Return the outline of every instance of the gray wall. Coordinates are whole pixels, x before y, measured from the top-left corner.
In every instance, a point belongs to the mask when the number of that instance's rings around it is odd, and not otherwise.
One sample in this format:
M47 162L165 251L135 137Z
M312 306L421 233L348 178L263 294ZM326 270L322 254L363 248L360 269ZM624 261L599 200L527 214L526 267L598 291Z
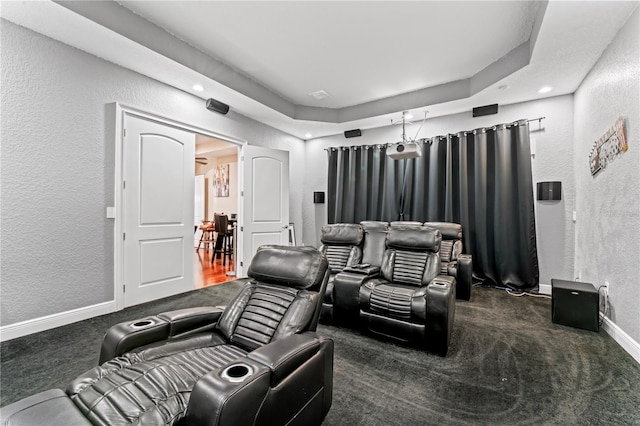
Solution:
M531 132L531 137L535 140L536 152L532 162L533 182L553 180L563 181L562 202L536 202L536 217L538 252L540 268L540 283L550 284L551 278L573 279L574 269L574 225L572 221L575 193L573 173L573 95L566 95L500 107L497 115L473 118L471 112L428 119L418 134L419 138L439 135L512 121L524 118L528 119L546 116L542 123L544 130ZM312 191L327 191L327 155L324 149L331 146L396 142L401 139L401 126L390 126L383 128L364 130L361 138L345 139L343 135L339 135L311 140L306 143L307 171L305 183L303 215L305 244L318 246L320 229L327 221L326 204L313 205ZM415 137L419 124L408 127L408 134ZM531 130L538 130L538 122L530 123Z
M0 209L2 253L0 264L1 326L113 300L113 220L105 219L105 207L113 205L114 167L114 148L112 138L108 137L112 124L107 117L107 104L118 102L244 140L252 144L290 151L291 182L302 182L304 174L304 145L301 140L232 112L225 116L206 111L203 100L3 20L1 24L1 121L2 156L0 161L2 205ZM302 185L291 184L291 221L301 225Z
M576 272L581 274L582 280L600 286L607 280L610 284L610 318L636 342L640 342L640 114L639 106L640 90L639 10L637 9L606 50L575 93L575 161L574 165L577 194L577 204L578 218L576 230ZM600 137L611 127L619 116L625 117L629 150L621 154L601 172L592 177L588 165L588 157L594 143Z

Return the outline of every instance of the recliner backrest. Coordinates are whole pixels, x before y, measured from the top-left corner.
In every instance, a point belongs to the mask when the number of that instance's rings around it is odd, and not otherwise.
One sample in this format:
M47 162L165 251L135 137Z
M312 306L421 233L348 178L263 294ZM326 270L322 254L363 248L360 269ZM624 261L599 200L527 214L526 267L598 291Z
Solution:
M315 331L328 278L328 262L317 249L310 247L276 246L262 246L258 250L248 269L248 275L250 279L242 290L228 305L215 328L229 341L246 349L251 350L275 340L304 331Z
M331 274L335 274L341 272L345 267L360 263L362 252L360 247L363 237L363 230L361 226L357 224L331 224L323 226L321 232L321 240L322 244L319 250L327 257Z
M456 223L442 222L425 222L424 225L439 230L442 235L442 240L440 248L440 257L443 262L449 262L456 261L463 250L462 239L462 226Z
M364 234L364 241L362 251L362 258L361 263L373 266L381 266L383 257L386 247L386 239L389 226L388 222L374 221L363 221L359 223L362 227Z
M383 278L393 283L417 286L425 286L435 278L440 272L440 259L438 254L442 237L439 230L423 226L408 226L404 227L396 226L389 229L386 242L387 248L384 255L381 271Z

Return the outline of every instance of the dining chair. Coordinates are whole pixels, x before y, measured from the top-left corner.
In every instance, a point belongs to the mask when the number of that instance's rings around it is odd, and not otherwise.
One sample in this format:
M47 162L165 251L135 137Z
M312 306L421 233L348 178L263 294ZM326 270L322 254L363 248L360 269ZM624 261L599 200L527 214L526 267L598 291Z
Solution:
M223 214L219 214L215 213L214 218L215 228L217 232L217 236L215 245L215 249L211 259L212 264L216 258L222 255L223 263L226 267L227 258L231 258L233 255L233 229L229 229L229 224L227 215Z
M215 239L214 234L215 228L214 224L209 221L204 221L199 227L202 233L197 247L196 251L200 249L201 245L205 244L204 245L205 251L209 252L209 246L215 244Z

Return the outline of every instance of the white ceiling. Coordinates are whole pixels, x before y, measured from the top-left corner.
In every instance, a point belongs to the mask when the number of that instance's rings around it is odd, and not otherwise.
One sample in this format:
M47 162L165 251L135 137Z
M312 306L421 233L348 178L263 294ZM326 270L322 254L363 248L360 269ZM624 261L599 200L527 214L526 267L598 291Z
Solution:
M121 4L200 50L239 71L296 104L335 108L355 105L469 77L529 39L539 2L230 2L202 2L188 4L176 1L156 2L124 1ZM323 89L331 95L319 102L307 94Z
M573 92L639 3L635 1L553 1L441 2L429 1L335 2L327 1L271 2L172 1L162 2L39 2L2 2L1 17L205 99L213 97L230 105L232 110L304 139L309 132L314 137L340 133L347 129L380 127L406 109L419 116L428 108L430 117L467 111L477 106L495 103L507 104ZM307 94L325 89L330 96L318 102ZM554 87L550 93L540 94L536 91L545 84ZM205 92L197 92L191 87L196 83L204 85Z

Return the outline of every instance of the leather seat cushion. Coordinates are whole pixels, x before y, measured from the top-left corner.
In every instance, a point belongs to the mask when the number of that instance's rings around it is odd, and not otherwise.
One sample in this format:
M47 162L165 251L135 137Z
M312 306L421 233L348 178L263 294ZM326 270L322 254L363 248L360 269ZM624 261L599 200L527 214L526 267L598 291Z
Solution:
M129 353L111 360L79 377L68 386L67 393L86 417L95 425L106 425L139 423L144 424L171 425L183 417L194 385L203 375L232 361L246 356L247 352L239 347L223 343L224 339L215 333L206 334L135 353Z
M417 287L390 283L383 279L373 279L364 284L360 289L359 297L361 310L385 317L393 318L402 321L423 323L426 317L426 308L425 287Z
M413 289L384 284L375 287L371 293L370 304L370 311L381 315L409 321L411 317L411 300L413 293Z

